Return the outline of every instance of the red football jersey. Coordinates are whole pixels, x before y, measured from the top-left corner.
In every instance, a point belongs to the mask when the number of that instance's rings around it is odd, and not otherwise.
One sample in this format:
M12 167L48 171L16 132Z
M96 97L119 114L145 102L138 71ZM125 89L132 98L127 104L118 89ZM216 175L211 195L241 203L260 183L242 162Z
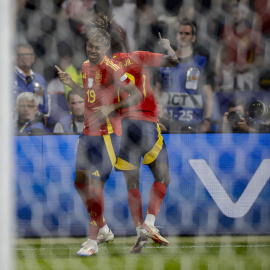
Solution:
M122 118L148 121L153 122L158 122L158 111L156 102L153 90L150 83L150 78L148 68L151 67L160 67L161 61L164 54L160 54L142 51L137 51L130 53L115 53L113 56L114 59L118 61L130 79L136 86L143 95L143 100L138 104L131 107L127 108L121 110L121 114ZM121 93L121 99L127 96L123 90Z
M126 74L116 61L110 59L105 55L103 59L98 65L92 66L88 60L83 63L82 68L82 76L84 91L85 117L85 122L83 132L84 134L94 136L104 135L114 133L120 136L122 132L121 127L121 119L118 112L113 112L105 119L98 119L93 112L93 108L105 105L109 105L113 103L117 102L117 86L122 88L127 85L130 81Z

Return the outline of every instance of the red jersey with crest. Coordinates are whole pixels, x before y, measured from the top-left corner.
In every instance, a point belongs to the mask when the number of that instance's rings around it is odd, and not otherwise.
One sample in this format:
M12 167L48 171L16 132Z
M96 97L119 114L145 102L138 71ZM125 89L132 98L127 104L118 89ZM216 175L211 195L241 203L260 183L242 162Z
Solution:
M143 51L138 51L130 53L117 53L113 54L113 59L117 60L124 70L129 78L136 86L143 95L143 100L139 103L131 107L122 109L121 114L122 118L154 122L158 122L158 111L156 102L153 90L150 83L150 79L149 72L147 68L152 67L160 67L161 61L164 54L160 54ZM127 93L123 91L121 93L121 98L126 97Z
M83 132L85 135L96 136L114 133L120 136L122 133L120 116L118 112L113 112L107 117L103 119L99 119L93 112L93 108L106 105L109 105L117 102L117 92L116 88L117 86L122 88L126 86L130 81L126 74L116 61L110 59L105 55L103 59L98 65L92 66L88 60L83 63L82 68L82 76L84 91L85 117L85 122Z

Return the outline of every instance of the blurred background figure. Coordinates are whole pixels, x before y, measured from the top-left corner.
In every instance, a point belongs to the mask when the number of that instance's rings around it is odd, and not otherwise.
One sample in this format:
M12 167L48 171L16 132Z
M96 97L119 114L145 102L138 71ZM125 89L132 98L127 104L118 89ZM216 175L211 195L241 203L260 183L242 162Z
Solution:
M180 63L174 67L160 68L160 80L156 82L155 87L156 93L161 96L162 101L167 111L171 115L172 119L179 121L182 125L181 130L187 132L205 132L210 131L210 127L213 105L213 96L212 83L213 77L209 65L208 56L193 47L197 34L197 28L194 22L187 19L180 21L180 24L177 34L177 40L178 46L175 54L180 58Z
M121 28L125 30L126 34L126 38L128 43L128 47L125 49L128 51L134 51L137 49L136 46L135 34L136 18L136 4L133 2L125 0L110 0L111 4L112 16L114 20Z
M42 116L38 115L38 100L35 94L28 92L24 92L19 95L17 99L16 106L17 111L18 115L18 119L15 125L15 134L18 135L22 134L35 135L40 135L44 134L49 133L49 132L44 125Z
M238 97L226 97L227 91L246 90L258 91L270 89L270 69L269 22L270 6L267 0L256 1L252 0L157 0L63 0L44 1L36 0L16 0L16 44L27 43L31 45L35 53L35 60L30 68L45 78L47 84L48 102L48 108L46 116L46 125L52 132L55 125L63 116L70 114L66 100L67 94L71 89L60 84L53 66L58 63L62 70L71 74L73 80L81 85L81 77L80 66L86 60L85 49L85 32L91 25L90 21L94 21L99 12L115 19L111 29L120 30L127 51L144 50L163 53L157 46L159 31L164 38L169 38L173 49L178 48L178 36L179 22L185 18L194 21L196 26L196 38L192 45L193 55L198 52L207 58L207 75L202 77L211 80L211 86L214 90L213 109L207 103L208 97L203 93L204 110L212 110L211 118L204 116L201 130L208 130L210 120L211 122L211 132L215 130L215 122L221 128L221 123L229 101ZM157 81L161 82L159 71L153 68L150 72L150 82L153 88ZM267 93L265 90L264 98L252 96L264 100L268 105ZM165 113L171 113L165 105ZM171 116L171 120L180 121L175 119ZM212 75L216 70L216 76ZM14 116L16 114L14 105Z
M82 80L82 76L81 67L84 61L86 61L86 56L85 58L82 54L80 55L76 55L79 57L72 57L70 65L67 66L66 69L64 69L66 73L69 73L73 81L75 82L82 87L83 85ZM71 89L69 86L66 85L64 86L65 90L65 94L67 100L68 98L68 94Z
M256 76L258 69L263 63L263 49L261 41L261 34L253 29L249 21L248 22L249 9L246 5L240 2L231 5L231 17L229 21L227 21L222 31L221 39L219 47L219 57L217 58L216 69L216 76L220 78L221 86L221 90L226 91L232 91L236 90L245 91L253 91L255 89Z
M256 130L248 125L247 117L246 112L246 105L244 101L240 100L234 100L229 103L228 108L228 112L225 112L223 117L222 130L223 133L241 133L256 132Z
M56 124L54 128L53 133L80 133L83 131L85 116L84 99L78 95L75 91L72 90L68 92L67 97L67 101L68 107L70 110L71 114L68 115L60 119Z
M38 107L40 114L44 114L48 113L48 102L47 89L45 80L43 76L33 71L31 68L35 60L35 55L32 47L28 44L21 43L17 45L16 54L16 62L14 80L13 85L14 103L20 93L25 92L30 92L35 94L38 100Z
M137 46L138 50L154 52L158 52L158 45L157 47L158 39L158 33L160 32L163 37L167 37L167 27L165 23L161 21L158 21L158 15L154 7L153 1L149 1L145 0L146 1L137 1L137 6L136 15L137 19L136 24L136 38Z
M156 96L156 100L158 109L158 122L160 129L162 133L180 133L181 131L181 124L177 121L173 120L170 115L164 108L164 106L160 97L158 96Z

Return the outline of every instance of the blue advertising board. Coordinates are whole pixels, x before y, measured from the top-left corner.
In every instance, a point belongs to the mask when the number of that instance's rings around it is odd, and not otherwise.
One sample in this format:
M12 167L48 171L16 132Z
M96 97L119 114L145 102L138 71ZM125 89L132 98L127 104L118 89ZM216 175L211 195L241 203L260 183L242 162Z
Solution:
M171 181L156 221L156 226L161 226L160 230L162 234L173 235L270 234L270 134L163 134L169 155ZM75 176L75 158L78 135L50 135L48 136L23 136L14 137L15 147L15 157L16 207L17 229L18 236L24 237L61 236L80 236L88 234L89 216L75 189L73 184ZM126 186L122 173L113 171L104 189L105 205L104 215L108 224L113 230L116 235L130 235L135 234L132 219L128 210ZM140 189L142 197L144 216L147 210L150 189L154 179L148 167L142 164L140 171Z

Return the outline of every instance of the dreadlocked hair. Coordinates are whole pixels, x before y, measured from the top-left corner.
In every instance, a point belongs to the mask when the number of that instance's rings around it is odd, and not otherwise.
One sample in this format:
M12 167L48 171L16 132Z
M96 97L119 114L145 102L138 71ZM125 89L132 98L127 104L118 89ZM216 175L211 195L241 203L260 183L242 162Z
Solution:
M90 41L97 41L103 43L107 46L110 46L110 34L108 32L103 29L99 28L90 28L88 32L87 33L87 40Z
M108 16L104 14L98 13L97 16L97 18L95 22L90 22L91 26L90 29L87 34L87 39L89 40L93 40L101 42L103 42L108 46L110 45L111 41L111 35L112 25L116 26L115 25L114 22L114 18L110 19L109 18ZM117 31L120 32L122 31L117 27Z
M108 46L110 45L111 36L110 33L111 22L108 17L108 16L98 13L98 16L96 21L94 22L90 22L91 26L88 32L87 33L87 38L88 40L92 40L104 43Z

